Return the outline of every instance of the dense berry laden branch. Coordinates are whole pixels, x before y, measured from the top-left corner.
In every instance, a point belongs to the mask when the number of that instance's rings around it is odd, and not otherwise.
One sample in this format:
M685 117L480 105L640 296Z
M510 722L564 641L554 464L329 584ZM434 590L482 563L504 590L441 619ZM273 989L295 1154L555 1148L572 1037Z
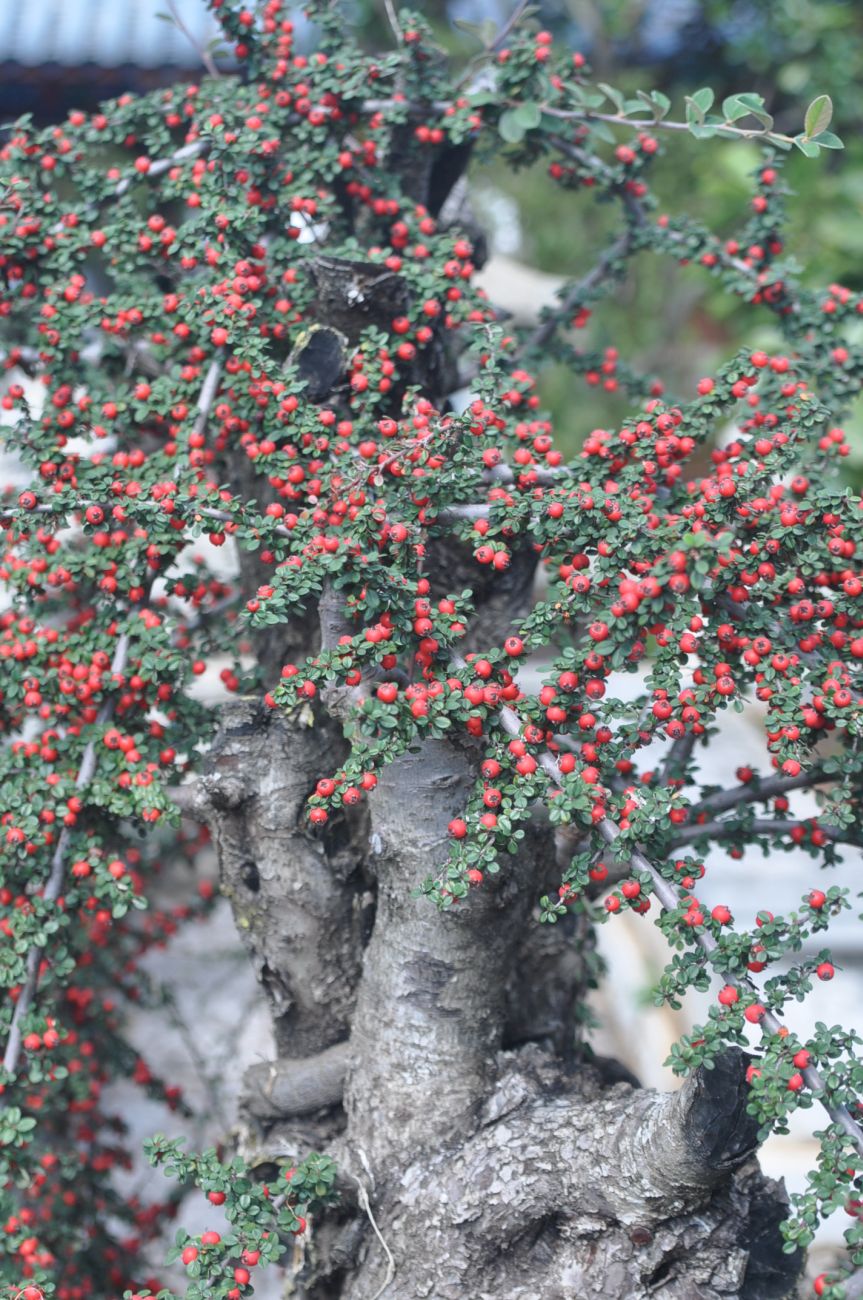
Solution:
M26 957L26 979L18 995L4 1053L3 1069L13 1076L17 1072L23 1036L22 1026L30 1010L38 985L40 966L45 956L45 949L33 945ZM41 897L48 903L56 903L63 890L69 848L70 832L64 827L60 834L51 862L50 874ZM97 764L96 738L88 742L83 752L74 788L84 794L95 773ZM112 681L119 686L126 668L130 646L129 633L122 633L119 639L110 668ZM114 712L114 700L107 699L98 713L96 728L106 725Z
M839 1124L852 1140L859 1153L863 1156L863 1128L844 1105L834 1105L829 1098L829 1092L819 1072L810 1066L803 1069L803 1078L819 1099L833 1122ZM680 891L668 880L667 876L638 849L627 844L624 853L633 870L646 873L651 879L654 892L665 911L674 914L680 909L682 898ZM565 775L555 757L548 751L539 756L539 766L558 787L566 783ZM523 735L523 722L512 708L505 707L500 710L499 717L504 730L515 739ZM604 818L596 824L596 831L609 846L614 846L621 834L620 830L609 818ZM764 1012L760 1018L761 1032L766 1035L777 1035L781 1028L781 1021L771 1012ZM699 932L696 936L697 945L707 954L713 956L719 950L716 941L710 934ZM743 987L758 1000L758 991L752 979L727 975L728 984ZM700 827L696 829L701 833L711 833ZM456 666L463 668L468 667L463 661ZM720 965L718 973L724 974ZM681 841L689 837L681 836Z

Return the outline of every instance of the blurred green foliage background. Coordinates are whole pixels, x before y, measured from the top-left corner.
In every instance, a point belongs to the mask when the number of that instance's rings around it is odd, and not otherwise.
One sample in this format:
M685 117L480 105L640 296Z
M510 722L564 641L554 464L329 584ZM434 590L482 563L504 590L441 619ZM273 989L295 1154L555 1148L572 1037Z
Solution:
M638 89L664 91L674 101L670 117L682 119L685 95L708 84L719 99L738 91L760 92L780 132L800 132L806 107L818 94L829 93L834 101L833 129L842 137L846 149L808 160L795 150L785 163L785 180L792 191L784 249L800 265L804 282L817 287L837 281L856 291L863 290L863 0L538 0L532 15L566 47L583 51L597 78L631 93ZM584 344L591 347L617 346L622 358L662 379L670 392L691 395L695 382L742 344L768 348L781 345L769 311L730 300L705 273L645 254L636 259L629 280L595 310ZM498 248L528 265L569 277L588 270L619 217L587 196L561 190L547 178L544 164L516 173L499 164L491 170L481 165L474 172L476 204ZM652 184L665 212L688 211L720 234L733 238L747 221L753 172L764 156L757 145L657 132L665 150L652 171ZM590 429L612 422L631 408L624 398L599 392L560 368L543 378L543 396L553 411L559 436L572 451ZM415 7L432 25L438 39L457 61L477 52L478 42L459 23L503 22L513 10L512 0L436 0ZM844 420L854 451L846 466L850 482L863 488L863 404L858 404ZM382 0L358 0L357 11L370 43L389 42Z

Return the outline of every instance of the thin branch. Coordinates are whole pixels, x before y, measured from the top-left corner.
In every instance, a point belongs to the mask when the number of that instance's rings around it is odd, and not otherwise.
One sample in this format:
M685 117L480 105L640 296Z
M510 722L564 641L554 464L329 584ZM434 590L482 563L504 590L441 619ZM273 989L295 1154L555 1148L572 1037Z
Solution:
M193 782L172 786L165 787L165 793L182 815L201 820L196 811L196 802L199 792L197 783Z
M635 119L616 114L598 113L591 110L572 110L562 109L544 103L541 107L544 113L561 120L589 123L595 121L637 129L647 128L690 133L690 125L686 122L650 117ZM768 131L763 128L739 128L729 122L715 125L716 132L730 138L746 139L759 138L780 141L788 145L794 144L794 137Z
M492 510L489 503L482 504L478 503L452 506L442 509L436 516L436 521L445 523L463 520L473 520L487 518Z
M404 34L398 20L393 0L383 0L384 8L389 25L398 44L404 44Z
M598 157L559 136L549 136L549 142L553 148L582 167L595 173L611 190L616 191L634 227L639 228L649 224L648 214L642 202L620 183L613 170ZM713 251L719 263L753 281L758 282L758 271L741 259L727 253L721 245ZM685 237L676 231L666 229L662 231L663 238L670 244L686 245Z
M223 1102L221 1085L223 1081L223 1072L209 1064L198 1046L198 1039L181 1012L173 992L168 985L162 983L159 987L161 1003L166 1010L167 1018L177 1031L183 1043L209 1102L209 1109L215 1116L222 1130L227 1133L231 1127L231 1122Z
M221 361L213 360L209 367L197 401L197 415L193 427L192 436L203 434L217 393L223 367Z
M628 230L605 250L591 270L583 277L571 285L560 302L520 345L512 358L513 364L532 351L542 347L550 340L563 320L568 316L602 283L606 280L615 264L626 258L632 249L632 236Z
M136 173L119 181L112 192L112 197L118 198L123 196L131 187L141 181L155 178L181 163L200 156L209 150L211 143L209 139L200 139L183 146L173 154L165 158L152 161L146 173Z
M663 764L660 775L660 784L667 784L670 779L683 776L695 745L697 737L692 731L674 741Z
M491 53L499 50L520 21L531 0L519 0L510 16L504 23L497 33L490 47Z
M863 846L863 836L828 823L794 820L760 819L744 822L729 819L724 821L718 820L687 826L675 835L673 845L695 842L705 836L718 840L732 838L742 832L758 835L773 836L790 836L794 831L801 830L808 831L819 830L835 842Z
M819 768L793 777L773 777L762 780L754 780L707 796L691 809L694 815L703 812L718 813L741 804L756 802L766 802L773 798L798 789L805 789L837 779Z
M200 45L183 20L177 8L175 0L167 0L170 11L174 21L179 30L186 36L192 46L198 54L208 74L214 78L219 78L221 75L213 60L212 56L206 46Z

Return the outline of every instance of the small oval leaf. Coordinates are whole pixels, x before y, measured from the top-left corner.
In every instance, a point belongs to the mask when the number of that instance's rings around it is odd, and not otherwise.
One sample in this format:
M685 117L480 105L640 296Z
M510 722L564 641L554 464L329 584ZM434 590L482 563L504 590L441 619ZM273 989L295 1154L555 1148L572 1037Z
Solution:
M511 144L519 143L524 138L525 130L518 117L517 110L507 109L502 114L498 123L498 131L503 140Z
M813 100L806 111L804 123L805 135L810 139L828 128L833 117L833 104L829 95L824 94Z

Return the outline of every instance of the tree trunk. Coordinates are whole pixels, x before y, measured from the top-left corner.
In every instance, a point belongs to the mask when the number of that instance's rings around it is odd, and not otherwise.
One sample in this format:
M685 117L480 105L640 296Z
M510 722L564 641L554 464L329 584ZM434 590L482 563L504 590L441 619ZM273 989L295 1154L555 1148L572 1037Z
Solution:
M754 1122L746 1113L745 1056L735 1051L670 1095L644 1090L575 1050L575 1013L584 990L585 968L571 935L537 926L535 898L554 880L554 835L539 823L526 851L454 908L441 914L415 889L446 852L447 821L462 807L475 774L470 747L431 740L387 766L370 800L370 816L334 824L322 839L306 830L302 804L320 775L337 764L342 741L332 720L284 719L240 701L230 712L202 783L200 805L214 831L224 887L274 1013L280 1060L249 1071L244 1104L258 1150L327 1149L339 1162L345 1196L334 1214L315 1224L292 1292L312 1300L466 1300L561 1300L595 1296L610 1300L776 1300L794 1295L801 1260L782 1253L777 1227L785 1212L784 1191L758 1171Z

